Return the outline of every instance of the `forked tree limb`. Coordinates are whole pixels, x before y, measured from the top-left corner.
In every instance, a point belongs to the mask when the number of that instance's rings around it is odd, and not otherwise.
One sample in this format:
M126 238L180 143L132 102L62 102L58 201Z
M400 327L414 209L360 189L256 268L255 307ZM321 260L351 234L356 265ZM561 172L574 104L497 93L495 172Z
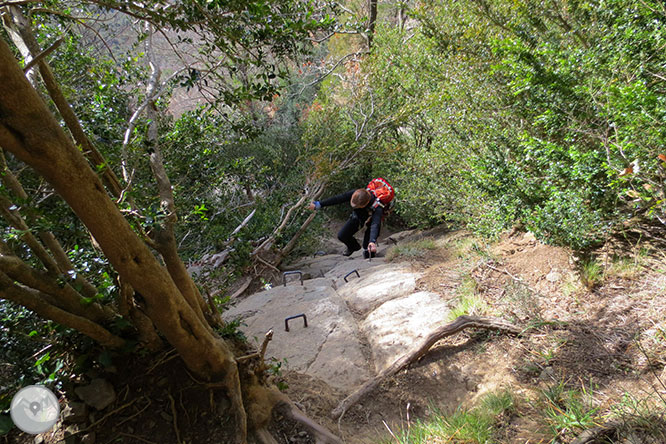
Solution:
M379 385L384 379L397 373L426 354L435 343L439 340L469 328L479 328L500 331L515 334L519 334L521 329L507 322L497 319L472 316L460 316L452 322L440 327L434 331L419 345L411 351L399 358L390 366L382 371L372 379L368 381L348 396L332 411L331 416L335 419L340 418L350 407L361 399Z

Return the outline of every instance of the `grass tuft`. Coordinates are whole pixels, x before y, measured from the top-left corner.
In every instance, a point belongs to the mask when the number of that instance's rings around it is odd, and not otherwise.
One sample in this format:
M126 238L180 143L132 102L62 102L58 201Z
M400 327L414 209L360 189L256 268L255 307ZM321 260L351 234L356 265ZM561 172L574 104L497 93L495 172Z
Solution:
M595 260L597 259L592 258L581 263L579 272L581 281L586 288L591 289L600 284L603 280L603 269L601 265Z
M486 394L475 407L471 409L458 408L453 414L447 415L437 410L432 418L426 421L418 421L397 432L392 432L392 439L384 440L383 443L413 444L463 443L470 444L483 444L497 442L494 438L500 433L505 417L515 412L514 401L514 394L507 390L497 393Z
M478 293L476 282L471 276L464 276L461 284L457 289L457 294L455 299L456 304L451 310L449 314L449 319L452 320L463 315L480 315L484 313L488 310L488 306L485 301Z
M572 433L577 434L587 429L594 427L603 422L600 414L600 410L598 406L593 406L594 402L584 389L580 391L566 388L564 382L560 382L547 388L542 391L543 402L544 406L543 411L544 418L554 438L557 439L566 433Z
M432 238L426 238L415 241L409 242L403 245L397 245L389 249L386 255L386 260L390 262L400 257L403 258L421 258L426 256L431 251L437 249L437 246L435 242Z

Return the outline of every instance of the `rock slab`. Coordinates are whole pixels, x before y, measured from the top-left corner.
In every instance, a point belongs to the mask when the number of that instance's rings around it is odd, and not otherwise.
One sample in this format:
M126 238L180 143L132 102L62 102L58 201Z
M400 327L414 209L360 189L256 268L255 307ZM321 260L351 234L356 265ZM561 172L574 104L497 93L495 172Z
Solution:
M102 410L110 405L115 401L116 397L115 391L113 387L107 380L101 378L97 378L92 380L89 385L85 386L76 387L75 392L80 399L86 404L98 410Z
M361 331L367 338L371 348L376 371L380 372L419 344L433 331L440 326L448 322L449 309L446 301L439 294L421 291L388 301L370 313L361 324Z
M268 330L273 329L274 333L273 338L268 347L267 358L273 358L284 367L312 375L325 380L332 386L347 389L360 385L369 378L371 373L364 356L355 321L344 302L332 287L330 279L322 278L306 281L303 287L296 282L251 295L223 314L226 320L240 318L244 321L241 329L252 343L255 339L258 345ZM289 332L285 331L285 318L305 313L308 324L306 328L302 318L289 321Z
M338 292L354 313L364 318L373 310L389 300L404 296L415 291L417 281L421 274L411 272L410 266L403 264L388 264L359 270L360 278L355 277L339 288Z

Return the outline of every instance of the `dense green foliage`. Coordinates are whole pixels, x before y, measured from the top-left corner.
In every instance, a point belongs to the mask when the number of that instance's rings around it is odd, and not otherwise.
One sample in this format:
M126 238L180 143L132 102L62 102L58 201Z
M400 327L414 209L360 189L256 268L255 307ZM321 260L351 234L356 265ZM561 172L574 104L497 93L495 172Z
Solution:
M137 232L144 234L163 222L165 215L148 161L150 116L140 115L123 141L133 112L144 102L151 73L144 47L152 37L148 25L163 28L175 55L164 60L164 91L156 102L159 144L174 193L179 218L176 233L182 257L190 261L228 248L233 252L221 272L230 280L248 271L252 250L269 236L313 180L327 184L327 195L362 185L374 176L384 176L397 188L397 219L415 228L445 222L492 235L518 222L546 241L588 251L628 220L637 217L663 229L666 219L664 184L666 177L666 51L666 7L656 0L474 0L379 3L379 16L370 51L363 38L343 33L320 39L319 31L364 29L366 21L356 4L344 8L304 2L177 1L154 2L149 6L123 2L91 2L73 7L67 2L49 1L29 15L33 1L23 6L44 49L62 37L63 42L48 60L84 129L118 177L123 156L132 175L122 182L124 193L117 203ZM0 185L0 196L12 202L11 211L20 211L34 233L53 232L75 267L70 276L61 276L63 285L82 273L100 292L85 302L97 301L113 307L118 294L115 272L96 248L84 226L44 181L8 154L7 161L29 195L26 200ZM0 334L12 361L40 350L32 335L57 341L72 333L32 318L25 310L2 303ZM35 269L44 270L34 252L25 245L24 233L2 218L0 234L13 253ZM276 249L285 245L310 213L300 208L274 241ZM190 91L199 91L201 103L172 112ZM38 379L50 377L53 370L45 360L27 373ZM106 20L114 9L129 12L132 19ZM232 232L254 211L254 217L231 241ZM83 20L72 16L91 18L87 29L72 25ZM107 49L96 37L107 37ZM191 64L177 68L185 57Z
M362 161L377 173L391 177L399 192L401 216L412 225L445 221L464 224L491 235L519 220L542 239L584 250L599 244L621 222L637 215L663 228L665 218L663 150L665 101L664 8L662 2L625 0L603 1L540 1L466 0L457 2L425 2L411 11L405 27L395 21L399 5L386 5L371 54L361 64L364 83L343 106L376 106L375 122L390 121L392 127L373 140L373 156ZM328 95L342 97L350 82L340 82L328 89Z
M251 250L277 226L287 207L300 198L309 163L304 161L298 124L304 103L310 102L314 89L298 85L299 95L289 90L293 57L310 55L309 35L333 24L325 9L303 2L194 2L130 5L131 21L111 10L115 8L128 12L124 3L107 2L102 8L94 2L71 9L67 2L48 2L62 13L54 15L50 9L25 7L22 12L30 17L38 43L45 49L61 39L48 63L89 139L105 158L106 164L92 166L101 175L107 164L122 179L120 164L123 160L130 177L122 181L122 197L113 196L136 232L143 236L159 226L166 216L148 160L151 150L147 132L153 120L145 114L132 115L146 100L151 73L147 42L152 38L144 22L160 28L174 53L160 56L164 71L161 96L152 106L157 112L158 142L173 188L178 218L176 234L184 260L199 260L204 253L217 253L229 247L233 252L225 265L217 271L222 286L248 270ZM85 304L98 302L116 313L103 327L136 345L131 319L120 316L119 283L115 272L78 218L43 179L6 152L7 168L21 184L28 197L19 196L6 182L0 182L0 196L8 203L0 220L1 254L16 257L40 274L48 268L26 242L26 235L54 234L74 268L57 278L60 289L70 284L78 293L83 290L73 279L82 275L99 293L82 299ZM63 368L62 354L99 355L91 340L51 321L42 320L24 308L2 300L0 304L0 337L4 344L2 352L0 411L6 411L11 394L23 384L52 381L63 371L79 371L71 362ZM198 89L208 100L192 106L180 106L171 94L185 94ZM307 215L299 213L275 241L277 247L283 246ZM59 120L60 115L38 75L35 85ZM228 243L231 232L254 210L256 214L247 226ZM24 218L29 230L17 229L9 211ZM188 56L188 70L176 65L195 47ZM86 18L90 19L86 28L74 26ZM11 46L20 62L21 56L17 46ZM8 33L2 32L2 38L12 45Z

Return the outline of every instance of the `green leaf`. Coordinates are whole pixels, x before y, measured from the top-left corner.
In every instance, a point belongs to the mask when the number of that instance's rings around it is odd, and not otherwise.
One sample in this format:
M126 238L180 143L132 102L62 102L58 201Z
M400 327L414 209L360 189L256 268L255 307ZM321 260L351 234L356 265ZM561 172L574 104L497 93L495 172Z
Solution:
M42 357L38 359L34 365L34 366L39 368L41 365L42 364L50 359L50 352L45 353Z
M9 415L0 415L0 436L3 436L8 434L14 426L14 424Z
M100 353L98 360L105 368L111 367L113 364L113 362L111 354L108 350L105 350Z

